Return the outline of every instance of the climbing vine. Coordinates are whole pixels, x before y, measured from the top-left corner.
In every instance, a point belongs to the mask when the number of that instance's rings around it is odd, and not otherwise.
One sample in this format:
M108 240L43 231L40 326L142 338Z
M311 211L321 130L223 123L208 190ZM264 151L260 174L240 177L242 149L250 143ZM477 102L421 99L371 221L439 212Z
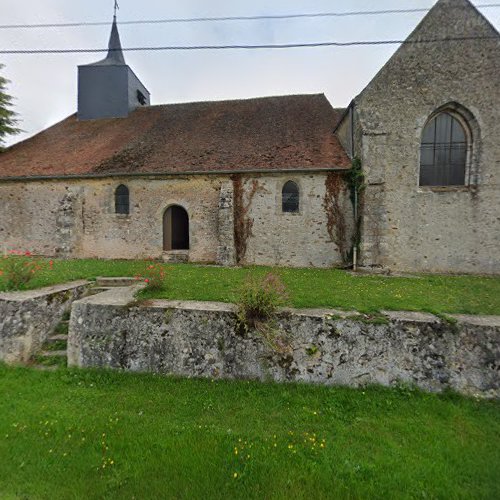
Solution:
M356 157L352 161L351 168L347 171L345 179L341 174L334 172L329 172L326 177L325 184L326 189L323 204L327 217L327 230L330 237L337 246L343 262L347 267L351 262L353 248L359 249L361 236L362 210L363 199L362 194L365 188L365 179L360 159ZM351 201L354 211L354 229L352 239L347 236L347 225L344 211L340 203L342 190L345 189L346 184L350 194Z
M233 183L234 197L234 234L236 254L237 264L241 263L246 255L248 239L252 234L253 220L248 214L255 194L261 189L257 179L252 179L251 183L251 187L245 199L244 181L241 174L236 174L231 177Z
M352 161L351 168L348 172L348 176L347 180L351 193L351 200L354 204L355 191L359 194L365 189L365 177L362 168L361 160L357 157L354 157Z
M325 187L326 189L323 204L327 218L327 231L332 241L336 244L342 259L343 264L348 266L350 258L350 246L348 243L346 235L347 231L345 216L344 211L340 204L340 194L345 185L345 182L340 174L333 172L329 172L325 180Z

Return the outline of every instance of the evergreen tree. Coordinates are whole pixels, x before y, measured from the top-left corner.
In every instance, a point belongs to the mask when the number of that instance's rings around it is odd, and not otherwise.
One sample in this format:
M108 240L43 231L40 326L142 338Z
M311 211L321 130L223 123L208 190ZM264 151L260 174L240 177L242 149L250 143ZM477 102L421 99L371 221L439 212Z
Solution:
M19 133L21 131L16 126L18 122L16 118L17 114L11 109L13 99L6 91L6 87L9 82L8 80L0 75L0 152L2 149L3 143L6 136ZM4 66L0 64L0 71Z

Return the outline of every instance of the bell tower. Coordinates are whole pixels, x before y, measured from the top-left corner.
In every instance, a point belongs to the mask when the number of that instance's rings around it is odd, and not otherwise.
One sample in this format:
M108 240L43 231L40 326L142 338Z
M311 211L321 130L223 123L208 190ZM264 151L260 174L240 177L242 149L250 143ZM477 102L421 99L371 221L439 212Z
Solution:
M87 65L78 66L78 111L77 115L79 120L84 120L127 117L129 113L138 107L150 105L150 93L127 64L124 57L117 25L116 16L117 5L115 1L115 9L109 42L107 55L103 60Z

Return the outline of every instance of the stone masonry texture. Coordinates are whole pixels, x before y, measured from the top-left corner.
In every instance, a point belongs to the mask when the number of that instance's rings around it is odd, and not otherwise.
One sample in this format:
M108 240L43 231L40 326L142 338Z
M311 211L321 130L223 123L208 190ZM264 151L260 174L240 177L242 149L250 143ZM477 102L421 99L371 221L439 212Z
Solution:
M398 270L436 272L500 273L500 146L500 37L493 27L466 0L441 0L409 37L409 42L435 38L484 37L483 39L430 43L407 44L401 47L354 102L354 116L355 154L361 158L368 185L364 195L364 219L362 237L362 265ZM423 129L430 116L438 109L453 109L467 121L472 135L472 149L469 154L468 186L444 188L419 187L420 143ZM347 142L341 126L339 136Z
M78 281L71 283L31 291L0 293L0 360L8 363L25 362L40 349L45 340L52 334L55 328L62 318L64 313L69 310L73 301L82 297L88 287L88 281Z
M386 312L384 321L374 324L355 314L328 310L284 310L279 314L275 334L281 339L280 350L273 349L256 331L243 332L238 328L235 306L229 304L193 302L151 301L141 306L134 302L134 287L117 289L73 303L69 332L68 361L70 365L84 367L99 367L180 375L179 376L271 380L282 382L302 382L356 386L371 384L393 385L399 383L414 384L426 390L437 391L450 388L462 393L496 397L500 397L500 317L456 317L456 322L444 321L429 314L397 312Z
M189 262L235 265L234 230L234 202L233 183L228 175L191 175L151 178L84 179L22 182L18 181L0 183L0 250L16 249L29 250L34 254L76 258L161 258L163 254L163 214L170 205L180 205L188 211L190 238ZM252 227L247 239L248 250L243 262L251 264L324 267L339 264L341 260L337 246L328 233L326 225L327 216L323 205L326 173L304 175L281 173L255 176L245 175L242 180L244 204L249 207L246 216ZM281 190L287 180L294 180L300 187L300 213L286 214L281 211ZM115 214L114 191L121 184L126 184L130 192L130 215ZM339 204L345 208L343 217L347 225L351 224L352 208L344 188L339 194ZM257 181L257 191L251 196L253 180Z

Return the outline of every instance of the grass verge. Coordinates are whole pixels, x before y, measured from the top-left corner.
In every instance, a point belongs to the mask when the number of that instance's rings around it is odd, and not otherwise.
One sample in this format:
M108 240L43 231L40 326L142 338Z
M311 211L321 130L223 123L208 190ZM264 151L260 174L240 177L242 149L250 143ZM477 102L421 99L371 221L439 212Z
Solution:
M159 376L97 371L71 371L45 372L0 366L0 497L7 498L53 499L74 498L456 498L499 498L500 440L500 403L461 398L451 394L439 396L405 388L393 389L370 387L362 390L299 385L280 385L238 381L183 380Z
M293 306L299 308L314 308L319 307L355 310L365 313L375 313L381 310L399 310L424 311L442 314L451 313L480 314L500 314L500 277L427 275L406 278L398 277L356 275L337 269L304 269L257 267L231 268L185 264L165 265L165 290L160 292L143 292L141 299L159 298L181 300L236 302L238 290L248 275L262 276L271 271L279 275L287 287ZM29 287L35 288L78 279L92 279L98 276L134 276L142 273L148 265L143 261L98 260L84 259L80 260L55 260L52 268L46 266L36 274ZM2 276L0 276L0 290L2 286Z

